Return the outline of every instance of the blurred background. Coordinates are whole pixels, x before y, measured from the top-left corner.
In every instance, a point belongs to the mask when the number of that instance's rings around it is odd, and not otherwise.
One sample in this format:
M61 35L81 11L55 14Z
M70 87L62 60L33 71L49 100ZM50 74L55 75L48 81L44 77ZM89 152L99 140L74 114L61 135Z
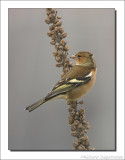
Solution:
M70 135L70 126L68 123L68 107L65 100L57 100L46 103L37 109L30 113L24 110L24 108L47 95L51 90L60 78L61 68L55 67L56 63L52 53L54 50L54 46L50 45L51 40L46 34L49 30L49 26L45 23L46 13L46 9L33 9L12 8L8 10L9 49L8 52L9 88L8 92L9 96L8 105L9 118L8 135L9 140L8 145L8 150L73 150L72 144L75 138ZM66 39L65 39L70 47L69 56L78 52L79 51L88 51L95 54L94 58L97 65L97 75L96 82L92 90L87 95L79 100L84 100L84 105L78 107L80 108L84 107L86 111L86 120L90 122L91 127L88 131L87 135L88 135L90 141L91 147L95 147L96 150L115 150L115 9L57 9L58 13L58 16L62 16L62 26L67 35Z

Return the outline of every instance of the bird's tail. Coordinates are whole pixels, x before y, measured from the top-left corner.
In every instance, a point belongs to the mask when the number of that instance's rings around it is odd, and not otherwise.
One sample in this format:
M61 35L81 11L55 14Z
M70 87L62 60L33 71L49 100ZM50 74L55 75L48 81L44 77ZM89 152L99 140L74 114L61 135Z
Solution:
M37 108L41 105L47 101L49 100L45 100L44 98L31 105L25 108L27 109L24 110L28 110L30 112Z
M27 109L24 110L28 110L30 112L37 108L44 103L55 98L56 97L57 99L58 94L54 94L56 93L52 91L53 92L50 92L47 96L33 104L25 108Z

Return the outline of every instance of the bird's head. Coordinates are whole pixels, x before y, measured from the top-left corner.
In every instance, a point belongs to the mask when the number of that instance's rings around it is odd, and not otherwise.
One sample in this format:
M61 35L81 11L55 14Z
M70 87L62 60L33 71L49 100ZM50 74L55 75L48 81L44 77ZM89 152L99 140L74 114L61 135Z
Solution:
M92 53L81 51L83 52L78 52L78 53L70 57L71 58L75 60L76 61L76 65L80 65L89 64L93 63L93 54L90 54Z

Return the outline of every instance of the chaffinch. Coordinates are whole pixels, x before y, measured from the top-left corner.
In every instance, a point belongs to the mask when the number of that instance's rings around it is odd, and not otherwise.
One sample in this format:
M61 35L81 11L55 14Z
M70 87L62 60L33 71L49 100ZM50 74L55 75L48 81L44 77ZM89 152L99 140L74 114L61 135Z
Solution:
M96 74L96 65L93 58L93 54L92 54L88 52L79 52L75 55L70 57L72 58L76 61L76 65L71 68L62 78L55 86L49 94L44 98L29 106L25 109L28 110L30 112L32 111L44 103L50 100L55 99L64 99L68 101L75 101L86 94L92 87L94 85Z

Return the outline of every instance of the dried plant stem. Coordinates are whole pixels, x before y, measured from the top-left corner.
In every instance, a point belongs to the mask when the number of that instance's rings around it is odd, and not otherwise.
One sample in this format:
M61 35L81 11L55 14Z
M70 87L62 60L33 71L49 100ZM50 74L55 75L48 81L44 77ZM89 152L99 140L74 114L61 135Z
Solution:
M47 17L45 20L46 23L49 24L50 24L49 29L50 31L46 34L52 39L50 43L51 45L55 45L55 51L53 52L53 56L54 56L57 63L56 64L57 67L63 67L63 72L61 76L63 76L66 72L70 70L70 69L73 65L73 63L71 62L69 62L68 53L69 47L65 41L63 40L67 35L64 31L62 27L61 28L62 22L58 21L62 18L59 16L57 16L57 11L55 11L55 9L51 8L53 9L46 9Z
M67 42L63 40L67 35L64 31L62 27L62 22L60 21L61 17L59 16L57 16L57 11L53 8L50 8L46 9L47 18L45 20L46 23L49 24L49 32L46 34L52 39L50 43L51 45L55 45L55 51L53 52L53 56L54 56L57 63L56 62L56 67L62 67L63 69L61 76L62 77L72 68L74 64L73 63L69 61L68 53L69 47L67 44ZM90 144L89 140L86 134L88 129L90 128L89 122L85 121L85 110L83 109L78 110L77 107L78 104L83 104L83 100L78 103L77 101L69 101L68 100L67 105L69 105L69 122L71 129L71 134L73 137L77 137L78 138L74 141L73 146L74 150L92 150L95 148L89 148Z

